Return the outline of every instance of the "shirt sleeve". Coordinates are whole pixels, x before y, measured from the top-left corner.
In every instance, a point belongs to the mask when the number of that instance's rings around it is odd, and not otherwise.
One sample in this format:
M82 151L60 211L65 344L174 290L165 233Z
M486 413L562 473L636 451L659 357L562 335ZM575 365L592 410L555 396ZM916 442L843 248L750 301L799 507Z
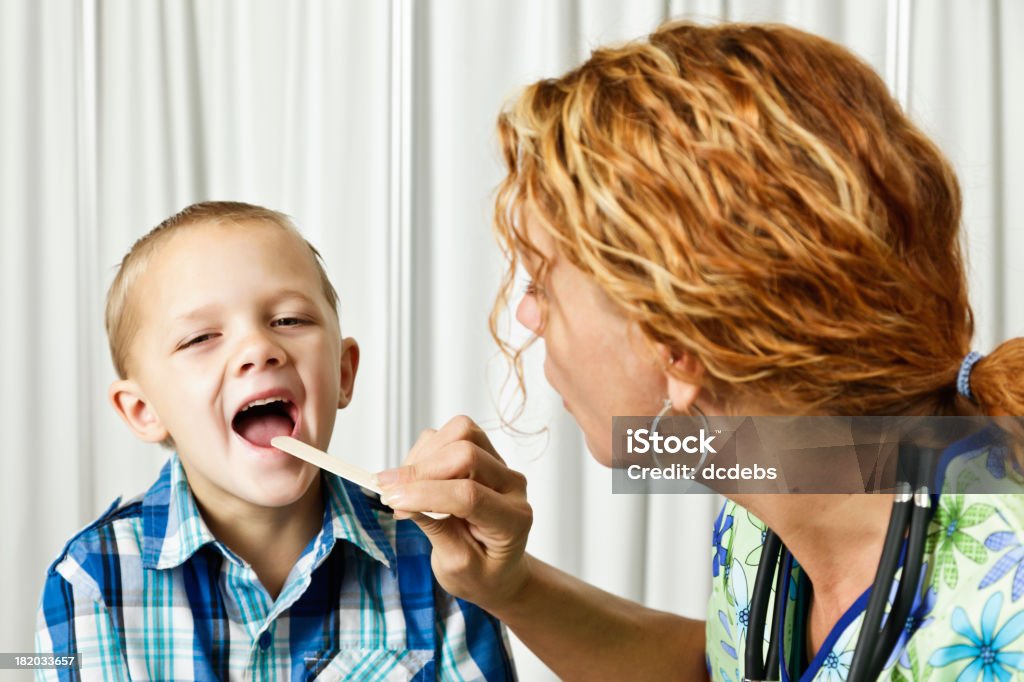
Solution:
M436 646L435 659L437 663L436 676L437 680L459 680L516 681L517 677L505 628L497 619L473 604L453 597L437 586L435 590L436 620Z
M79 665L78 669L36 669L36 680L129 680L130 676L120 639L114 627L106 606L88 589L76 589L63 575L52 569L47 576L38 613L35 643L37 654L54 655L76 655Z

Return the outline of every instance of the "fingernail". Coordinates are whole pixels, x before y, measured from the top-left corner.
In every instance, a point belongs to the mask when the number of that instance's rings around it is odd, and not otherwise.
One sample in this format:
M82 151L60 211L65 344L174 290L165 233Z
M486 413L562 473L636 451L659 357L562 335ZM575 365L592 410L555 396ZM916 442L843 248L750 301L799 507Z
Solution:
M396 483L399 479L399 471L396 469L390 469L379 472L374 476L379 487L384 487Z
M381 494L381 500L385 505L392 506L401 499L402 491L401 489L396 489L387 491Z

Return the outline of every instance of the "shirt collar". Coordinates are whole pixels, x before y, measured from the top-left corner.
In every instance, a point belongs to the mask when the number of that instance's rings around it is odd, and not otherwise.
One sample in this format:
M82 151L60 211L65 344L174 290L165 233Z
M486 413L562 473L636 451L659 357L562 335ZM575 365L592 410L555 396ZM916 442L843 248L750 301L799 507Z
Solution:
M204 545L217 541L201 517L178 454L173 453L163 468L157 480L143 497L143 539L142 562L144 568L164 569L177 567L187 560Z
M371 506L370 499L362 488L335 475L324 472L322 477L327 493L328 503L325 507L324 534L330 533L335 539L347 540L373 558L390 568L396 565L396 558L394 549L386 537Z
M157 480L143 498L143 534L142 563L144 568L157 569L174 568L184 563L203 546L213 543L231 560L240 563L238 557L216 539L203 520L177 453L173 453L163 468ZM395 565L395 553L380 526L366 496L359 487L326 472L322 477L327 495L322 536L348 541L376 560L389 567Z

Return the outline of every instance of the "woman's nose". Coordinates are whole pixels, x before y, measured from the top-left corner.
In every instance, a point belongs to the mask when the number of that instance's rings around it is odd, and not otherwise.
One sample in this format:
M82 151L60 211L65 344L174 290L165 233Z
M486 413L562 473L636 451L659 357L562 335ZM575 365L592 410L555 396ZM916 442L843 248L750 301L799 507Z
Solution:
M286 363L286 354L281 346L265 332L257 331L246 337L239 349L235 362L237 374L242 374L270 367L279 367Z
M536 295L530 294L525 294L516 309L516 317L517 321L533 333L539 336L542 335L542 321L541 310Z

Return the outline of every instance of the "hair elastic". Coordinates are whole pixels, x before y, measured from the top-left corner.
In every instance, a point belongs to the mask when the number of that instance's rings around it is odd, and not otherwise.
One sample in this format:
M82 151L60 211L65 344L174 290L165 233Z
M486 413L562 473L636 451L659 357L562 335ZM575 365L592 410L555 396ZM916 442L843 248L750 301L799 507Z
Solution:
M970 381L970 375L975 364L985 356L977 352L972 350L963 358L957 377L957 389L960 395L974 402L975 398L971 390Z

